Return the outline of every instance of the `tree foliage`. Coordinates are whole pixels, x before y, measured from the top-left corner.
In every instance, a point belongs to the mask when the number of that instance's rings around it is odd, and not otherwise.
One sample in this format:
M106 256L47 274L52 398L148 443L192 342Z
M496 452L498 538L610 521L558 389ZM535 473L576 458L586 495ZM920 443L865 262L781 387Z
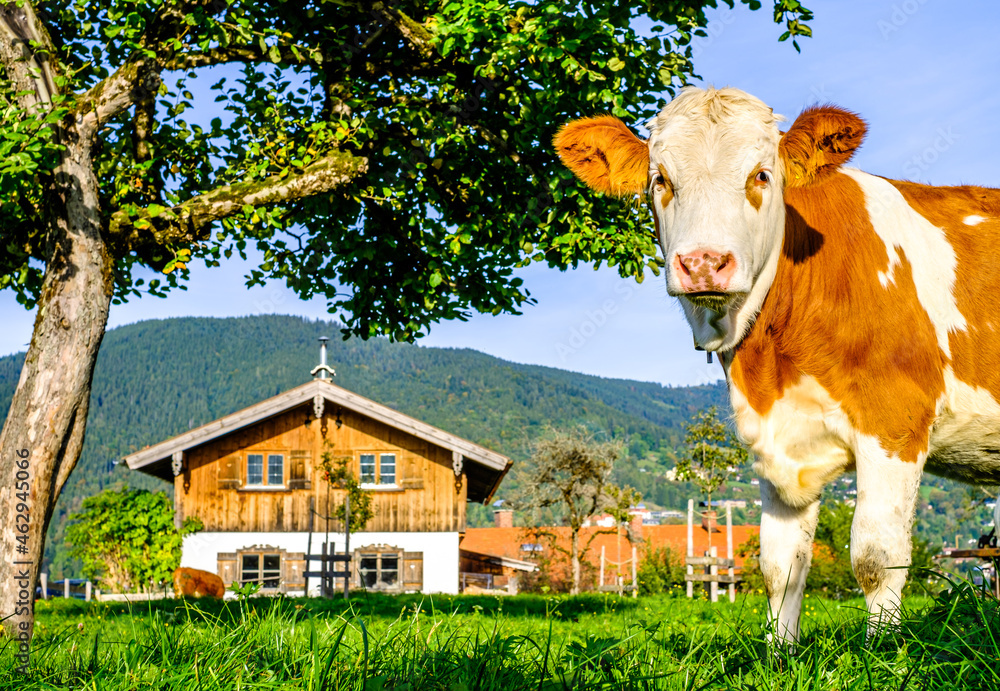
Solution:
M738 468L746 464L748 457L748 451L735 437L732 431L724 421L720 420L717 408L712 406L702 411L698 412L686 427L685 440L685 451L678 460L676 468L676 479L694 482L707 497L709 509L711 506L711 495L725 484L733 468Z
M61 142L49 125L70 118L93 118L101 221L113 262L116 300L146 292L158 295L184 281L195 259L214 265L255 245L265 257L248 282L280 278L306 298L323 294L346 318L349 333L411 339L436 320L462 317L470 309L491 312L516 311L529 297L510 270L534 260L565 268L580 261L616 264L623 275L641 277L646 267L655 267L653 240L631 202L592 198L556 162L549 143L558 125L571 116L608 111L642 122L663 102L659 98L692 75L690 41L706 23L704 11L716 1L687 3L455 2L246 3L235 0L42 0L33 5L52 42L51 62L60 91L41 118L6 90L1 120L0 221L5 241L0 257L0 278L29 307L38 300L46 253L43 217ZM775 2L775 21L786 23L787 36L808 35L809 12L797 2ZM141 265L164 273L149 281L134 271Z
M353 456L340 456L334 457L331 451L327 450L322 455L322 478L333 488L341 491L338 495L338 501L336 507L327 507L331 510L330 517L343 525L347 523L347 506L340 500L347 496L350 504L350 532L361 531L376 513L372 504L372 492L363 489L351 469L353 465Z
M99 580L113 592L136 592L170 581L173 571L180 565L182 537L202 529L201 520L187 518L179 531L175 528L172 501L164 492L152 492L124 487L120 489L109 489L84 500L80 511L72 515L66 534L73 556L81 559L85 576Z

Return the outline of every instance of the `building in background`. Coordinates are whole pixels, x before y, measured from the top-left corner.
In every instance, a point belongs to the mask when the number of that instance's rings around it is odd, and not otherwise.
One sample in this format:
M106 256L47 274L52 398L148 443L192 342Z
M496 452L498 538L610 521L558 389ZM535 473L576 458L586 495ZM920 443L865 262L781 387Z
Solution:
M322 376L296 388L125 457L128 468L174 482L175 521L197 516L205 530L184 539L181 565L218 573L226 584L260 582L264 592L305 593L306 553L318 554L324 541L340 554L346 545L340 522L328 519L343 501L344 492L334 489L323 479L322 460L325 451L333 458L346 458L355 475L373 495L374 516L361 532L351 534L352 586L387 592L458 593L460 584L459 541L466 528L466 503L488 501L512 464L508 458L332 384L326 379L325 346L321 365L312 372ZM309 595L318 594L319 582L309 582Z

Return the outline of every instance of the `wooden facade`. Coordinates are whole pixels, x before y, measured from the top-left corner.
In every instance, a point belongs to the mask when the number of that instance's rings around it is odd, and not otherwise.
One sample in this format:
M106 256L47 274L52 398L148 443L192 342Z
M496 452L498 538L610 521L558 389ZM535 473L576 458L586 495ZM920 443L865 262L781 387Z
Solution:
M362 458L377 458L385 467L364 486L372 491L374 516L364 529L372 533L465 532L467 501L487 501L511 465L507 458L348 391L325 380L316 380L126 457L127 466L174 482L176 521L195 516L203 522L205 532L322 532L343 530L327 518L343 501L343 492L331 488L325 480L322 466L325 453L332 459L346 458L353 473L364 481Z
M371 532L465 532L467 483L465 471L455 477L452 452L357 412L327 408L320 419L316 419L310 403L248 426L192 449L186 455L183 472L174 479L176 504L180 518L197 517L204 523L205 531L288 532L342 530L341 526L323 519L343 502L343 493L332 489L323 479L322 459L325 452L332 458L347 457L355 476L361 477L360 454L394 454L396 461L396 482L386 486L371 484L374 516L364 529ZM276 487L248 485L248 455L282 456L282 483Z

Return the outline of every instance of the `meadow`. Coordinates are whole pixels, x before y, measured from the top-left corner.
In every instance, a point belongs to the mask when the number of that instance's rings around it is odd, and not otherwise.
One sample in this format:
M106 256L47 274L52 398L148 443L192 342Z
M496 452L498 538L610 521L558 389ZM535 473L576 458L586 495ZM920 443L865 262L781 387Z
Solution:
M765 599L759 595L740 595L734 605L666 595L629 599L613 595L488 597L482 596L391 596L359 593L349 601L257 598L220 602L171 600L131 606L60 600L41 602L29 676L16 672L12 645L0 649L0 689L86 689L112 691L131 689L370 691L382 690L661 689L781 689L979 689L1000 687L1000 604L967 584L958 584L940 595L907 598L900 630L865 641L862 600L835 601L809 596L805 602L802 641L795 652L767 650L764 627Z

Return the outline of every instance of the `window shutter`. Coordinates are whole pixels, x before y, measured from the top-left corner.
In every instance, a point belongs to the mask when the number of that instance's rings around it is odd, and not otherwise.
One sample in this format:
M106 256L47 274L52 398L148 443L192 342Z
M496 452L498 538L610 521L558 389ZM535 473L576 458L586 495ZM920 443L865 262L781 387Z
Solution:
M304 588L305 582L304 575L306 562L304 553L287 553L283 555L282 572L283 591L296 590Z
M237 580L238 575L237 566L237 553L218 553L217 558L217 572L226 587L227 587Z
M404 590L411 590L422 591L423 587L423 557L422 552L403 552L403 573L402 578Z
M218 489L237 489L240 485L242 456L239 454L232 454L222 458L218 462Z
M290 452L289 463L289 476L288 485L290 489L311 489L311 483L309 479L310 453L308 450L294 450Z
M416 468L418 464L413 462L412 459L405 459L404 462L398 464L397 471L399 475L397 479L397 484L404 489L424 489L424 478Z

